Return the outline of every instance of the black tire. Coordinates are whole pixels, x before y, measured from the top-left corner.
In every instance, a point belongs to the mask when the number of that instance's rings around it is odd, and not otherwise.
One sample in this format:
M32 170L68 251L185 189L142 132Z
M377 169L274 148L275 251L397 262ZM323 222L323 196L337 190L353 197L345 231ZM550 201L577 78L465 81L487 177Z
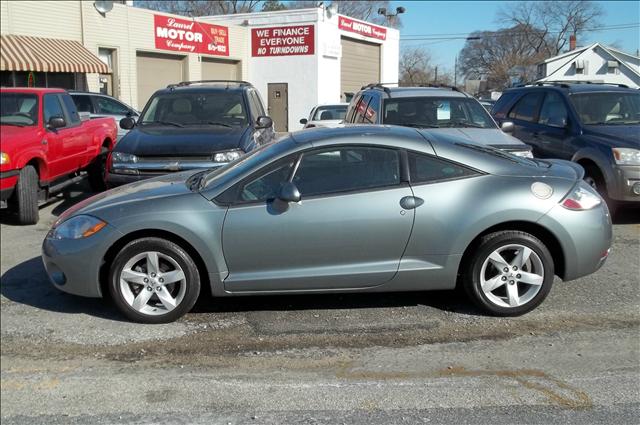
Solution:
M115 258L110 268L108 285L110 294L117 308L129 319L136 322L153 324L173 322L191 310L198 298L200 291L200 278L198 268L192 259L182 247L170 241L154 237L147 237L132 241L123 247ZM135 309L126 300L120 285L120 276L124 267L128 261L138 255L150 251L154 251L170 257L181 267L185 277L185 292L180 303L174 309L163 314L145 314ZM153 297L149 301L154 302Z
M103 147L101 153L96 157L87 170L88 174L88 178L91 189L95 192L100 192L106 190L105 176L106 170L106 162L108 154L108 149Z
M608 195L604 178L602 172L595 166L591 165L585 167L585 172L584 181L597 191L605 201L609 210L612 216L616 212L619 206L617 202L611 199Z
M533 235L519 231L500 231L483 236L466 262L463 277L463 284L465 291L471 300L480 308L491 315L500 316L519 316L532 310L542 303L551 290L554 278L554 265L552 257L549 251L543 243ZM484 262L493 252L506 245L523 245L536 253L544 268L542 285L536 295L529 301L522 305L515 307L503 307L496 304L487 297L481 287L481 273Z
M18 219L19 224L25 225L36 224L39 219L38 199L39 179L36 169L32 165L28 165L20 170L18 181L16 185L15 194Z

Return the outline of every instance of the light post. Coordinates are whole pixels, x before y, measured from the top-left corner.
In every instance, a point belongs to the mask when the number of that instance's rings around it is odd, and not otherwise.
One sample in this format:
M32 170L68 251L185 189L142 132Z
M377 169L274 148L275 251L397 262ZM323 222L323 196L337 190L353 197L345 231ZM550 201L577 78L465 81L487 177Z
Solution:
M386 18L387 22L389 22L391 18L395 18L400 14L406 13L406 9L403 7L397 7L395 13L389 12L389 14L386 8L379 8L378 10L378 14L383 16Z

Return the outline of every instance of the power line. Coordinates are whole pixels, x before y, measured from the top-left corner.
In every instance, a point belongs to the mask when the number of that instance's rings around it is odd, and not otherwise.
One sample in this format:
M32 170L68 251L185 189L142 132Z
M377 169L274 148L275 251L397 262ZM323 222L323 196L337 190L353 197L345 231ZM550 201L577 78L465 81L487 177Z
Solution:
M529 31L501 31L494 31L467 33L461 33L446 35L448 34L414 35L409 35L402 37L400 41L420 41L443 40L466 40L470 34L480 33L482 38L498 37L529 34ZM589 31L596 32L637 28L640 27L640 23L629 23L627 24L619 24L586 29ZM559 34L564 31L549 31L548 34Z

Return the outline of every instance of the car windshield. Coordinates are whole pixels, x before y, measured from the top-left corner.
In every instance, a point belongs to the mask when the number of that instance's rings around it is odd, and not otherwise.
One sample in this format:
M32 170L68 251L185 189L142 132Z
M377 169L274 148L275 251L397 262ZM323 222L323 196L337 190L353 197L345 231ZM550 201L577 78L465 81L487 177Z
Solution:
M0 96L0 125L27 126L32 126L37 124L38 116L38 100L37 96L33 94L17 93L5 93Z
M432 128L487 128L496 129L496 125L487 112L475 99L468 98L442 97L412 97L408 98L384 99L383 123L405 126Z
M317 108L312 119L313 121L332 120L343 120L346 114L347 105L325 105L317 107Z
M617 125L640 124L640 93L634 92L590 92L588 93L576 93L571 95L570 99L581 121L585 125Z
M139 121L143 125L169 125L179 127L194 126L242 127L248 125L248 116L241 92L220 90L213 92L202 92L186 93L174 92L155 96L151 99Z

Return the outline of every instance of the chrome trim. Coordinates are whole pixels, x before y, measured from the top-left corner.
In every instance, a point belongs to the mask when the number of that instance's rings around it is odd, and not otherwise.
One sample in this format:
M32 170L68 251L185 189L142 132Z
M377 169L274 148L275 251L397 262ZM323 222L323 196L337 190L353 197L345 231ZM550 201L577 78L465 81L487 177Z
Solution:
M205 169L216 168L227 164L227 163L208 161L197 161L182 160L178 161L140 161L136 163L127 163L113 162L111 165L112 170L117 173L118 169L136 170L143 171L165 171L169 172L176 171L181 171L195 169Z

